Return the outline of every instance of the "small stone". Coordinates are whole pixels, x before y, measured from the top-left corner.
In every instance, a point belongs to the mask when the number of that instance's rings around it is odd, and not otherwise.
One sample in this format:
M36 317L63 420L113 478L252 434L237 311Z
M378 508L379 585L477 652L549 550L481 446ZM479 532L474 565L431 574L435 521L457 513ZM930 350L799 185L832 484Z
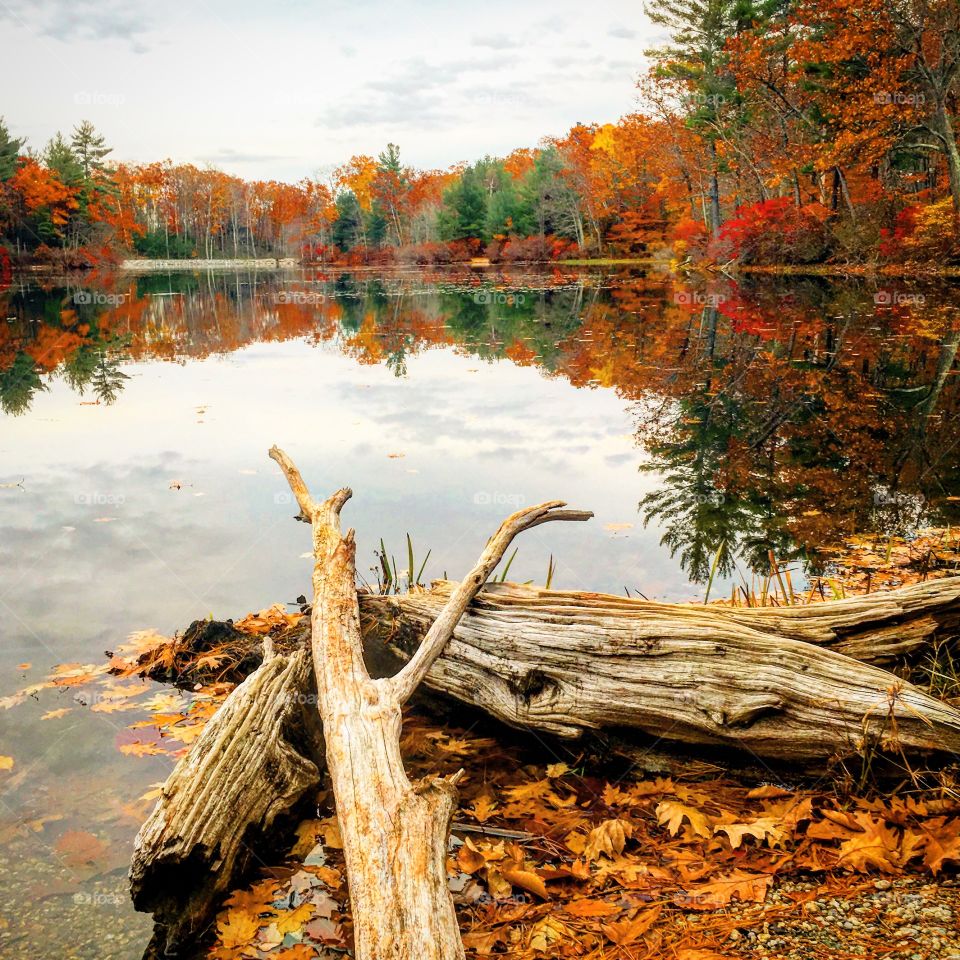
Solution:
M731 930L728 939L735 942L740 940L742 936L739 930L735 928L736 929Z
M891 889L893 883L888 879L878 879L874 884L875 889L882 891L885 891Z

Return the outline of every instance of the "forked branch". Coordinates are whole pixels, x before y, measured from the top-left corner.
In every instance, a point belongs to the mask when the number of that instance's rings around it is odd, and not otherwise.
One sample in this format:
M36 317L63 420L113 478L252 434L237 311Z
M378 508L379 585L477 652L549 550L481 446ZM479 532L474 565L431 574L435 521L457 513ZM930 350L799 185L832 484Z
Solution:
M417 651L401 672L386 682L394 698L402 705L411 697L447 644L464 612L491 575L515 537L523 531L543 523L553 521L586 521L593 517L593 512L559 509L567 505L561 501L552 501L518 511L506 519L488 542L477 564L458 585L428 631Z

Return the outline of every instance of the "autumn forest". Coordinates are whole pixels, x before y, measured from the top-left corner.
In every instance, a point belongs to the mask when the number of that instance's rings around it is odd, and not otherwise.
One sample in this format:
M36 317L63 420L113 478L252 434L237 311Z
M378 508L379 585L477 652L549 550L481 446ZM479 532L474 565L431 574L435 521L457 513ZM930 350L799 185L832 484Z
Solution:
M105 138L86 121L43 146L26 145L0 124L0 235L15 257L82 264L123 255L172 258L285 256L344 264L443 263L483 256L495 262L662 255L680 260L768 264L952 262L960 255L960 151L954 126L960 91L960 8L947 1L889 3L882 0L743 0L739 2L667 3L650 10L650 17L671 39L650 52L651 65L637 79L638 110L613 123L582 123L533 147L440 170L416 170L404 165L399 146L389 143L378 156L354 155L325 178L307 178L297 183L244 180L213 170L165 161L141 165L113 162Z

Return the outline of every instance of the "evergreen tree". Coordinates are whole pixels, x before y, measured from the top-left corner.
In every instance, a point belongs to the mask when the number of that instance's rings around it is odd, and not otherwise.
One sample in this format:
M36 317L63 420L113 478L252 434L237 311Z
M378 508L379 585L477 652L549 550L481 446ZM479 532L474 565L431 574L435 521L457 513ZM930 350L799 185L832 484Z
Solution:
M78 186L84 181L84 169L82 164L69 143L65 141L62 135L58 132L48 143L44 150L43 160L46 165L65 186Z
M440 226L441 238L446 241L478 238L485 242L489 240L487 228L487 195L483 187L478 164L466 169L459 181L447 190L444 196L444 208L441 213Z
M12 137L6 125L2 116L0 116L0 182L4 182L10 179L16 171L17 159L24 144L25 140Z
M728 41L745 29L761 11L751 0L662 0L655 6L646 6L645 10L652 22L666 29L671 35L672 43L646 52L658 63L658 74L665 79L673 78L682 82L688 91L687 123L701 135L707 144L710 158L707 189L709 204L709 230L716 236L723 221L719 190L721 163L718 157L717 142L722 139L726 128L737 125L737 93L735 81L729 69L727 49Z
M113 149L106 146L104 136L98 133L90 121L83 121L74 129L71 141L72 152L82 168L84 180L90 180L96 173L102 173L106 168L103 160Z
M335 202L337 213L337 220L332 224L331 238L334 245L343 251L348 251L361 242L363 235L363 226L362 211L355 195L349 190L338 195Z

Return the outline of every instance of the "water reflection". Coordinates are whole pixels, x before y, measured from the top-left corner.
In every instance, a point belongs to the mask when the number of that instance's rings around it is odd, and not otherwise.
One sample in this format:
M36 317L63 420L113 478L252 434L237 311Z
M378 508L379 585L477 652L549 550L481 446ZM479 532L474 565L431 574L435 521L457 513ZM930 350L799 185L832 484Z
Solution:
M657 483L640 501L642 519L661 528L664 543L693 581L703 583L719 547L720 573L730 575L738 558L753 570L766 569L771 549L779 558L809 557L815 548L848 533L880 528L903 531L923 521L949 519L957 491L957 405L958 295L950 288L930 286L920 292L820 280L684 285L646 277L486 277L415 274L386 277L327 276L267 277L176 275L119 279L100 290L57 288L8 291L0 306L9 319L0 332L0 408L9 415L22 415L54 376L92 403L116 403L127 379L124 360L193 360L238 351L251 344L295 339L329 344L361 364L383 364L398 377L406 377L409 359L441 346L484 361L507 360L583 386L606 386L636 404L637 438Z

